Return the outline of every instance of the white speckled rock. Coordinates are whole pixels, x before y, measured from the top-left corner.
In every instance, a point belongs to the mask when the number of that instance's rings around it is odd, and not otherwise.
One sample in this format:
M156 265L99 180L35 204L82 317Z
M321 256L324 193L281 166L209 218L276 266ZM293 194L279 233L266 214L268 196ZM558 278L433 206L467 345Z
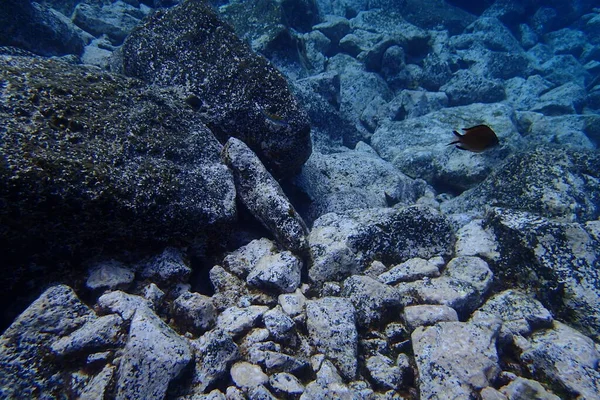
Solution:
M441 393L448 398L469 398L476 397L480 390L488 386L498 375L501 371L495 344L500 324L480 324L457 322L441 322L433 326L417 328L411 335L413 348L420 378L419 387L421 398L433 398Z
M132 317L128 340L123 353L117 374L116 391L116 399L134 400L159 399L165 396L169 383L185 368L192 359L192 353L187 340L179 336L167 325L148 307L139 306Z
M450 261L440 277L412 282L401 283L396 286L405 297L414 297L413 304L436 304L448 306L456 310L459 315L468 315L478 307L483 301L484 295L491 286L493 275L486 262L476 257L459 257Z
M295 291L301 284L301 278L302 262L299 258L289 251L286 251L273 254L267 254L260 258L249 274L246 280L249 284L264 290L269 290L281 293L290 293Z
M401 298L400 294L397 289L382 283L370 277L361 275L354 275L344 280L342 293L344 297L350 299L356 311L356 323L360 326L366 327L381 320L382 316L387 313L397 314L400 312Z
M140 265L141 275L143 278L147 278L157 282L182 282L186 280L191 273L191 269L187 264L185 257L182 251L176 248L168 247L161 254L146 261Z
M536 329L552 327L553 318L550 312L537 300L523 292L518 290L507 290L493 296L475 312L471 319L475 321L493 316L502 319L502 327L500 335L503 339L510 340L512 335L528 336Z
M483 220L476 219L459 229L456 235L457 239L455 248L457 256L480 256L486 259L496 260L499 256L497 249L497 245L495 237L491 231L483 227Z
M216 311L211 298L194 292L184 292L172 302L172 306L173 316L181 327L193 333L200 333L209 329L215 324L216 318Z
M427 277L436 277L440 275L439 267L435 263L419 258L412 258L391 268L390 270L383 273L378 276L378 280L384 283L392 285L401 282L408 282L413 281Z
M256 265L259 259L266 255L275 253L276 249L276 245L271 240L264 238L253 240L249 243L237 249L226 256L223 261L223 266L230 272L242 278L246 278L248 274Z
M260 317L269 309L267 306L259 306L253 305L245 308L231 307L224 311L218 316L216 326L226 332L232 335L239 335L255 326L255 324Z
M394 361L387 357L380 354L370 357L366 361L366 366L371 378L375 385L377 387L384 390L396 390L400 386L402 379L402 374L400 368L394 364Z
M447 219L435 210L425 206L412 206L400 208L386 208L350 210L341 214L329 213L316 220L309 236L310 251L313 262L309 269L309 279L319 286L328 281L340 281L351 275L361 274L373 260L378 260L387 265L397 264L415 257L430 258L436 256L449 256L454 246L454 232Z
M263 318L266 327L276 340L284 340L290 337L293 332L295 326L294 322L279 306L264 313Z
M222 159L233 171L237 195L240 200L254 216L258 220L271 232L283 247L292 251L301 253L305 251L307 247L306 237L308 230L304 222L286 196L279 184L267 170L257 156L245 143L231 136L223 148Z
M61 356L66 356L78 352L85 351L92 352L101 350L112 347L116 347L122 343L120 336L121 330L124 329L124 321L118 314L110 314L96 319L87 323L77 330L68 335L61 338L52 344L51 348L54 353Z
M111 290L120 289L125 289L133 282L135 275L134 271L118 261L110 260L93 265L90 269L88 278L86 282L87 287L92 290L102 290L107 289Z
M286 395L290 396L299 395L304 392L304 385L300 381L300 380L293 375L288 373L277 373L272 375L269 379L269 383L272 388L278 393L280 393L285 396Z
M226 374L231 364L239 359L240 355L238 347L229 334L217 329L213 329L196 340L191 342L194 349L196 366L193 379L194 393L202 393L217 380Z
M111 365L106 365L101 371L90 380L77 397L80 400L93 400L108 398L108 389L115 373L116 367Z
M591 339L577 331L555 320L552 329L541 330L533 334L528 342L521 345L521 359L535 378L544 381L548 380L559 386L564 387L573 393L578 394L581 398L590 399L600 398L600 373L597 369L600 361L600 353Z
M55 398L57 385L66 385L63 375L63 370L58 365L46 362L52 343L80 328L87 322L97 318L90 308L81 302L72 289L65 285L57 285L48 289L24 311L17 318L6 330L0 338L0 398L12 399L29 398Z
M561 398L552 393L547 391L539 382L521 377L518 377L507 385L501 388L500 392L505 395L507 399L511 400L516 399L556 400L561 400Z
M98 299L97 303L100 309L106 311L119 314L124 320L130 320L134 315L138 308L151 308L151 303L143 297L128 294L121 291L115 291L103 295Z
M300 290L296 290L294 293L286 294L279 295L278 300L284 312L293 317L294 317L303 312L305 307L306 299L304 295Z
M433 325L439 322L445 322L458 321L458 317L456 311L450 307L442 305L416 305L405 307L403 311L403 318L406 324L411 331L420 326L428 326Z
M340 370L347 379L353 379L357 371L357 342L358 336L355 323L355 311L351 302L345 298L326 297L316 300L309 300L306 305L307 319L307 327L311 338L318 351L323 352Z
M264 384L268 382L269 378L258 365L251 364L247 362L238 362L232 366L230 371L231 377L234 382L239 388L246 389L252 388Z

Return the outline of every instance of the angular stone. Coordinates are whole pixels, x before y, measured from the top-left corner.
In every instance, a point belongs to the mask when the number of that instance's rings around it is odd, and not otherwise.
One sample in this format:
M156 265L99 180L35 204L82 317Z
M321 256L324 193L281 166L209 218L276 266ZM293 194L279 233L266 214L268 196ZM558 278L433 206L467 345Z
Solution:
M192 359L192 352L187 340L178 335L152 311L146 307L139 307L132 318L129 333L129 338L123 352L122 358L117 372L116 393L116 399L138 399L163 398L171 381L176 378Z
M342 294L352 302L356 311L355 317L358 325L364 327L380 322L384 315L391 314L393 315L399 313L401 302L401 296L397 289L387 285L367 276L357 275L353 275L345 280L343 286Z
M412 206L401 208L389 208L361 210L350 210L342 214L332 213L324 215L316 221L309 236L310 250L313 262L309 270L309 279L318 284L333 280L339 281L353 274L360 274L375 259L387 264L399 263L415 257L429 258L440 255L449 256L454 245L454 233L448 221L433 209L423 206Z
M357 342L358 336L355 323L355 310L350 301L342 298L326 297L316 300L309 300L306 305L307 319L307 328L311 338L318 351L322 352L333 361L347 379L353 379L357 371Z
M386 390L397 390L401 384L402 376L400 369L394 363L394 361L378 353L377 355L370 357L366 360L366 366L373 381L377 387Z
M60 387L66 387L67 383L64 378L62 366L47 357L51 352L51 345L57 340L67 335L81 327L87 322L96 319L95 315L85 304L81 302L70 287L63 285L58 285L48 289L23 312L6 330L0 338L0 398L34 398L38 397L53 398L60 393Z
M248 389L267 383L269 378L262 370L259 366L245 362L238 362L232 366L230 371L231 377L234 382L239 388Z
M124 327L124 321L118 314L111 314L100 317L83 325L82 327L68 335L63 337L51 344L51 348L54 353L61 356L67 356L85 351L90 352L101 351L107 348L116 347L122 344L120 336L121 331Z
M306 114L290 92L285 78L264 58L252 52L246 44L236 36L231 26L220 20L211 6L202 2L191 1L183 3L158 14L154 14L137 30L128 37L123 46L123 69L125 73L159 85L178 87L189 104L223 143L230 137L235 137L248 144L272 172L279 177L294 175L311 153L310 125Z
M240 355L238 347L230 335L219 329L215 329L206 333L197 340L192 342L193 349L196 356L196 365L194 373L193 382L194 388L197 392L202 393L212 384L227 373L231 364L239 359Z
M269 379L269 383L272 388L277 392L290 396L299 395L304 392L304 386L300 380L293 375L288 373L277 373L272 375Z
M173 315L179 325L185 329L197 334L203 332L212 328L216 320L216 311L211 298L194 292L183 292L178 298L173 301L172 306Z
M147 278L157 282L184 282L188 278L192 271L185 260L185 256L181 250L170 247L164 250L161 254L146 261L140 265L141 275L143 278Z
M304 222L292 205L275 179L265 168L259 159L246 144L236 138L229 138L222 153L223 160L233 171L238 196L250 211L275 237L282 246L292 251L301 253L305 251L307 247L306 237L308 230Z
M253 328L258 320L269 308L266 306L260 306L253 305L243 308L235 307L231 307L227 309L217 317L217 322L216 326L231 335L238 335Z
M434 325L439 322L447 322L458 321L458 315L454 309L443 305L417 305L413 306L404 307L403 314L403 318L406 324L411 331L420 326L427 326Z
M277 307L268 311L263 315L263 319L266 327L276 340L283 340L290 337L290 335L295 327L295 322L279 307Z
M421 398L430 398L442 393L450 398L468 398L475 397L480 390L490 385L497 377L501 370L495 344L495 341L500 325L481 325L458 322L441 322L433 326L425 328L419 327L411 334L413 349L420 378L419 387Z
M96 264L90 268L89 276L86 282L87 287L92 290L100 290L107 289L111 290L120 289L125 289L133 282L135 275L134 271L120 263L116 261L107 261Z
M378 280L389 285L393 285L402 282L408 282L418 280L427 277L436 277L440 275L439 269L437 265L421 258L412 258L404 262L391 268L390 270L383 273L378 276Z
M260 258L255 267L250 273L247 278L247 282L256 287L266 290L273 290L279 293L290 293L295 291L301 284L301 278L302 262L299 258L289 251L275 253L272 255L266 255Z
M600 358L600 352L593 341L579 332L555 320L552 329L542 330L533 334L528 344L522 349L521 360L535 378L544 381L549 381L561 388L565 388L570 392L587 399L599 398L600 390L600 373L597 368Z

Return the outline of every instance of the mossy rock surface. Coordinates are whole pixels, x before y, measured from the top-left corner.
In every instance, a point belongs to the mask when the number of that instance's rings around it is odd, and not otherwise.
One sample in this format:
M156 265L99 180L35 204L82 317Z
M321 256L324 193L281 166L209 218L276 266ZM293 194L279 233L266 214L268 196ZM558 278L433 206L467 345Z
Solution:
M132 247L146 243L187 241L205 229L233 220L235 213L235 193L232 176L219 157L222 146L189 106L168 90L149 87L137 80L103 72L95 68L70 65L62 62L37 58L0 56L0 238L3 254L15 259L26 255L88 252L114 245Z
M176 88L194 108L205 123L223 144L230 137L238 138L248 145L259 157L271 173L278 177L288 177L298 172L311 153L310 127L307 114L292 94L284 77L269 61L253 52L246 43L239 39L231 26L223 22L211 7L198 0L190 0L165 11L158 11L127 38L122 49L122 69L126 75L139 78L157 85Z

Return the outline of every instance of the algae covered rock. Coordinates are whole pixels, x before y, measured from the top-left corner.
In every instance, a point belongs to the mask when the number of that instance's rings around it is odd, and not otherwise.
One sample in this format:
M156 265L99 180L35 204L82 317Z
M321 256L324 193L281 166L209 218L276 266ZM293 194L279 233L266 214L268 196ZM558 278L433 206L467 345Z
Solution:
M286 80L266 59L253 53L247 45L238 38L230 26L222 22L212 9L200 1L188 1L163 12L158 12L128 37L123 46L123 73L163 86L175 86L186 100L219 139L224 142L230 137L235 137L246 143L261 159L269 171L278 176L289 176L298 170L311 154L310 129L307 115L290 92Z
M145 87L140 81L102 72L95 68L75 66L52 60L0 56L0 80L2 87L2 102L0 106L0 123L2 130L0 176L0 215L2 251L7 257L37 254L62 255L76 253L87 245L89 250L114 244L132 246L144 243L189 240L202 229L231 221L235 214L235 193L232 175L220 159L221 146L195 113L168 91Z

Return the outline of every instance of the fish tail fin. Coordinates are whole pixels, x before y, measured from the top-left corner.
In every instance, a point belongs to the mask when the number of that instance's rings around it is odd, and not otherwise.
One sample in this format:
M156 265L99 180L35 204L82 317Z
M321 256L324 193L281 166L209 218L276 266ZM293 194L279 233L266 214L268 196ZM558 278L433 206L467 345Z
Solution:
M453 132L454 134L455 135L460 138L460 137L464 136L463 135L459 133L460 132L454 130Z
M457 140L452 141L452 142L447 144L447 145L451 145L455 144L460 143L460 138L464 135L462 135L458 132L457 131L453 131L454 135L458 136L457 137Z
M456 141L453 141L447 144L447 146L459 143L461 142L458 140L454 140Z

